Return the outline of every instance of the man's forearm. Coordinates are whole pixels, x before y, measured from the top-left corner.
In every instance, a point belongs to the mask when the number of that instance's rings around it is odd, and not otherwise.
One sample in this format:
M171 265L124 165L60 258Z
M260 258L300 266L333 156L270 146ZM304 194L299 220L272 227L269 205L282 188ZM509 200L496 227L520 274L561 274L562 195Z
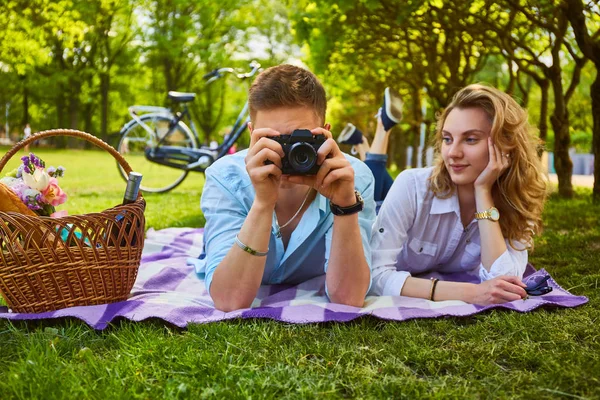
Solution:
M332 241L326 280L329 295L332 302L362 307L364 303L364 299L369 286L370 274L369 267L364 252L360 228L357 214L345 216L335 216L334 221Z
M211 296L217 309L224 311L230 311L249 307L256 296L261 283L265 265L266 256L258 256L247 253L234 243L232 247L216 269L214 273L210 289ZM259 252L266 252L269 245L273 207L265 207L255 204L251 208L245 221L238 235L239 240L247 246Z

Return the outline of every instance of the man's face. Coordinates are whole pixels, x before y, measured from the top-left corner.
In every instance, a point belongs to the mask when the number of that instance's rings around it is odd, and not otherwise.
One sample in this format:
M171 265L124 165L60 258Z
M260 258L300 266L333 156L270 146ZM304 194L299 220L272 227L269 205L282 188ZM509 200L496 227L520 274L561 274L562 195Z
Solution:
M311 130L322 126L320 119L312 109L305 107L281 107L270 110L261 110L257 111L252 123L249 126L251 132L258 129L269 128L283 134L290 135L295 129L306 129ZM296 184L288 182L282 182L280 187L286 189L296 186Z
M256 112L256 115L251 126L251 130L263 128L269 128L279 132L281 134L290 134L296 129L313 129L322 126L322 123L316 114L312 109L305 107L282 107L270 110L260 110Z

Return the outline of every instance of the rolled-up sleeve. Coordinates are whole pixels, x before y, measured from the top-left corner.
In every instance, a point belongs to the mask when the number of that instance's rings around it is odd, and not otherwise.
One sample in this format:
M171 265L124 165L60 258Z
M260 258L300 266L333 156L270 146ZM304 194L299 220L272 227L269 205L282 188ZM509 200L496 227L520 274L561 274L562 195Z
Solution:
M505 240L506 242L507 250L498 257L491 266L488 272L482 264L479 265L479 276L482 281L489 280L504 275L514 276L522 278L526 268L528 260L528 253L524 245L517 241L513 241L512 243L515 248L511 246L509 241Z
M206 172L206 179L201 200L201 207L206 219L204 235L204 250L206 254L205 265L205 285L210 294L210 286L214 272L234 244L236 235L240 230L248 214L248 208L241 202L240 197L215 177L210 168Z
M372 286L369 294L376 295L388 295L399 296L403 286L410 273L406 271L397 271L396 266L397 258L407 239L408 233L414 223L417 210L416 185L413 177L405 170L397 177L389 191L373 226L371 243L372 259Z

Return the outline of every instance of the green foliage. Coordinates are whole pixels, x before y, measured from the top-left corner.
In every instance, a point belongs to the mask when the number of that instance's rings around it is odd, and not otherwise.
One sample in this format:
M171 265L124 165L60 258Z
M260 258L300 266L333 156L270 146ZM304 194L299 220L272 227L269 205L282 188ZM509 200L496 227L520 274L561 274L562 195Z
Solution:
M264 8L268 3L264 0L197 1L193 0L59 0L36 0L31 2L9 1L0 3L0 84L4 85L0 97L1 110L10 101L9 123L13 139L19 138L26 122L30 122L34 131L58 127L82 129L106 138L108 134L117 132L128 119L127 106L134 104L167 105L167 90L194 91L200 94L193 105L201 135L205 141L216 139L218 132L231 124L244 103L248 84L226 79L206 89L202 76L216 67L235 67L244 72L248 70L248 61L258 58L267 66L285 59L282 53L290 49L292 36L284 33L287 25L286 15L281 6L267 8L260 18L247 18L254 10ZM262 52L255 55L250 45L252 40L263 40Z
M476 0L457 2L442 0L413 0L401 2L384 0L338 1L290 0L276 3L265 0L89 0L38 0L30 1L8 0L0 3L0 113L3 117L6 103L10 103L9 123L13 140L21 137L24 124L30 121L34 131L59 127L79 128L103 137L116 132L130 119L126 107L133 104L168 105L167 90L193 91L199 94L192 106L202 143L217 140L232 124L246 98L248 83L230 77L205 88L202 76L216 67L231 66L243 72L251 59L257 59L266 67L288 61L297 62L300 57L325 83L330 100L328 118L336 135L347 122L352 122L368 135L375 130L374 114L380 105L383 89L389 85L399 90L405 101L404 121L390 141L390 157L400 165L407 146L419 144L419 124L433 125L436 114L459 88L481 80L514 94L529 110L542 135L552 139L552 128L547 130L550 114L563 103L554 93L548 76L558 74L565 93L577 69L574 56L581 56L571 27L567 27L554 62L552 48L564 18L566 1ZM583 149L591 139L592 121L589 86L598 72L590 62L582 69L580 83L576 86L568 103L570 130L590 137L576 139L575 147ZM597 2L585 0L586 25L592 36L600 25ZM549 93L547 113L542 112L543 85ZM421 115L422 103L427 107L425 115Z

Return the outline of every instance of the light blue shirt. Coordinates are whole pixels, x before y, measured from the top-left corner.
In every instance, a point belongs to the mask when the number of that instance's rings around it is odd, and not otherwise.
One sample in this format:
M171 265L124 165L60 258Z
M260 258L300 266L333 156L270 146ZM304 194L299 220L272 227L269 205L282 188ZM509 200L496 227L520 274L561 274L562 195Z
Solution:
M222 157L206 170L206 179L201 200L201 207L206 219L204 234L204 248L199 260L194 261L197 274L204 274L206 287L209 291L214 271L232 247L253 203L255 192L245 166L246 150L233 155ZM329 200L322 195L318 194L303 215L298 225L293 232L286 249L279 235L274 212L268 252L262 282L264 284L296 284L325 273L327 269L332 240L334 217L329 208ZM368 167L358 159L345 155L350 162L355 172L355 186L364 199L365 207L359 214L359 223L365 257L370 266L371 255L370 242L372 226L375 220L374 179Z

